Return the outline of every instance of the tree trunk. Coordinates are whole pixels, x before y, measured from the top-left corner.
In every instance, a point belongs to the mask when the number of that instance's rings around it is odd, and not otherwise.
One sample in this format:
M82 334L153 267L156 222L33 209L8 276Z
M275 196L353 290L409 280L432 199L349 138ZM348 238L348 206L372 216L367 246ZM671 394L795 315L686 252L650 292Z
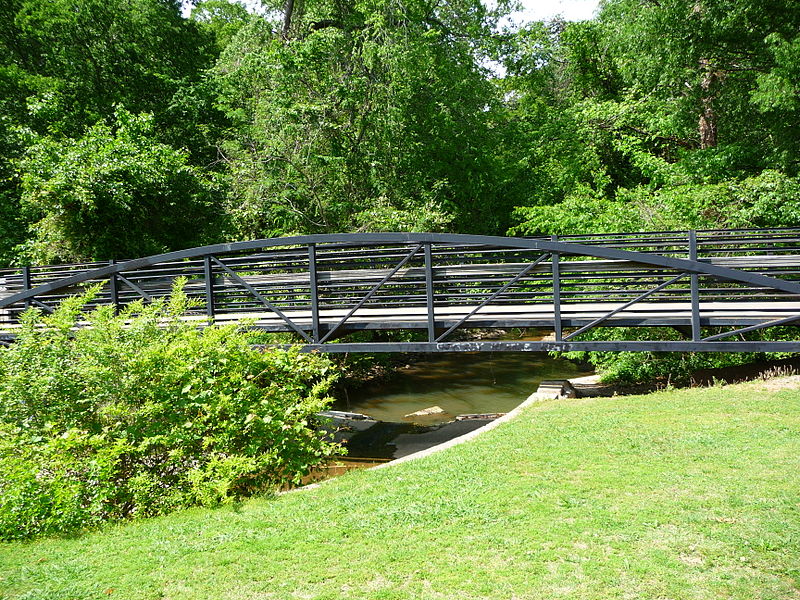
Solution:
M294 10L294 0L286 0L284 11L284 18L283 23L282 34L284 38L288 38L291 27L293 14Z
M715 93L715 87L721 78L719 73L712 68L711 62L707 59L700 59L700 65L704 72L701 83L702 95L701 99L702 109L699 121L699 129L700 145L701 149L714 147L718 144L717 131L717 118L713 104Z

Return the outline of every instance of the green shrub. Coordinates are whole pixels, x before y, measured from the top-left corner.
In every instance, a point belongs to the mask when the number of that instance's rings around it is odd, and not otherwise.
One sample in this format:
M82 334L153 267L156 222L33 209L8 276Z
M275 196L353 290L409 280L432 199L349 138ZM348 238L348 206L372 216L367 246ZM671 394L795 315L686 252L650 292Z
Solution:
M706 369L738 366L759 361L783 359L793 355L786 353L752 353L700 352L617 352L576 351L556 354L570 359L590 362L606 382L629 383L646 383L658 381L686 384L695 372ZM580 335L579 340L621 341L626 340L634 341L643 340L679 341L687 339L675 329L661 327L639 328L630 327L608 328L599 327ZM796 339L797 327L777 327L747 333L742 338L752 340L787 340ZM717 333L716 328L703 334Z
M247 334L234 326L198 328L180 318L189 304L180 284L170 299L145 306L138 302L116 315L111 307L99 307L87 315L81 310L97 291L65 300L55 313L45 318L36 310L27 311L16 343L0 351L0 538L10 539L67 531L111 520L161 514L180 507L224 503L300 479L310 468L338 449L314 430L314 414L328 406L326 393L336 374L325 356L288 351L261 352L251 348Z
M637 231L730 228L794 227L800 220L800 180L773 170L765 170L759 174L745 179L728 179L714 183L702 182L685 182L656 189L646 186L617 190L613 198L594 196L591 190L582 188L565 198L563 202L553 205L517 207L512 214L519 223L508 231L509 235L574 234L595 234Z

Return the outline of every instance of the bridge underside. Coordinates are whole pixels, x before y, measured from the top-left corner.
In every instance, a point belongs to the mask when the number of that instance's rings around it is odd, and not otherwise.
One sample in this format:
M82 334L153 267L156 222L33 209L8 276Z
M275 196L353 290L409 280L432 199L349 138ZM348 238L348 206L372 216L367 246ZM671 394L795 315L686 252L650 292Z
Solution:
M735 341L702 342L682 341L599 341L565 342L538 340L523 341L503 340L476 340L456 342L388 342L307 344L299 347L305 352L346 353L421 353L454 352L567 352L577 351L626 352L716 352L747 353L770 352L792 353L800 351L797 341Z
M101 304L126 305L135 300L153 301L168 296L176 278L184 278L186 292L199 307L185 318L201 325L233 322L268 332L290 332L304 349L334 352L549 351L553 350L783 352L800 352L800 229L621 234L593 237L527 239L435 234L383 234L304 236L210 246L117 263L39 267L0 271L0 338L14 339L22 310L32 306L48 312L62 299L93 283L102 285L100 297L89 308ZM595 341L590 332L599 328L672 327L681 339ZM469 340L472 329L545 329L542 339L512 340ZM422 341L363 342L347 336L359 331L418 331L410 338Z

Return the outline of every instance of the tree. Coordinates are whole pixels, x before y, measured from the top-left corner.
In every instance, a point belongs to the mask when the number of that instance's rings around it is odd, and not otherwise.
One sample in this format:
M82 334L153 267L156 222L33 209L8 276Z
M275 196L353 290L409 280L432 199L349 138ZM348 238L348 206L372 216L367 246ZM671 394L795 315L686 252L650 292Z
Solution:
M114 125L96 124L81 138L61 140L41 136L28 150L22 163L22 208L31 226L26 248L26 255L35 262L67 261L134 257L204 244L220 227L213 182L187 163L187 153L153 140L153 116L145 114L135 115L118 107Z
M10 0L0 3L0 218L0 262L13 262L31 226L30 217L42 224L47 202L21 202L23 178L29 187L44 173L24 173L25 169L39 164L32 157L50 153L57 162L57 152L77 145L69 141L81 139L94 124L113 121L116 105L124 105L134 113L148 112L152 117L147 136L155 146L165 143L187 150L190 164L209 165L216 157L216 132L222 125L220 113L213 108L213 99L201 75L213 62L216 52L212 35L180 16L178 3L172 0L53 0L44 3L31 0ZM61 220L63 215L52 215L52 222ZM28 240L27 247L39 244L35 242ZM28 151L33 143L38 149Z
M585 220L580 212L569 215L575 205L587 205L586 217L592 214L618 187L639 181L630 161L616 144L616 132L601 121L600 113L604 106L615 103L621 91L618 73L608 53L602 51L601 36L596 23L567 23L556 21L548 23L533 23L507 36L502 55L505 75L502 81L508 114L503 127L514 138L508 145L507 162L515 165L515 177L518 182L512 195L517 207L513 217L528 223L523 229L513 227L509 233L550 233L539 229L534 230L529 209L542 209L545 214L561 211L560 204L565 203L563 224L575 224L575 218ZM620 219L604 219L604 225L612 227ZM537 223L551 222L535 219Z
M490 36L493 17L480 2L469 0L448 5L434 5L418 0L404 3L386 0L376 3L307 2L293 6L287 34L281 21L254 20L229 44L216 69L222 104L234 125L222 148L233 178L231 208L240 238L294 231L334 231L377 228L434 230L452 226L467 231L495 232L504 226L510 207L499 208L495 149L501 139L496 130L497 92L481 63L480 35Z
M0 69L13 86L17 123L42 135L73 137L81 135L87 127L113 116L115 104L123 104L134 113L147 112L154 115L155 131L160 141L190 150L195 163L210 163L214 158L213 130L218 124L218 116L202 93L202 74L215 60L217 53L213 34L181 16L177 0L51 0L47 2L32 0L8 0L0 11Z
M53 0L46 2L15 0L13 13L4 24L2 38L9 61L30 75L41 78L41 84L31 87L30 92L38 96L47 130L53 133L72 134L80 132L82 128L112 114L114 105L121 102L134 112L151 112L164 117L174 92L188 79L196 78L200 69L209 64L213 57L209 43L199 32L195 24L180 17L178 3L172 0Z
M19 113L18 89L15 83L15 79L8 70L0 66L0 264L9 264L13 259L15 247L24 241L25 228L22 222L19 204L19 180L15 164L24 149L24 136L18 125Z
M190 19L198 24L200 28L210 32L216 42L217 48L220 53L238 32L249 20L250 16L246 8L242 3L228 0L203 0L195 5L191 12Z
M744 175L766 167L784 167L770 137L779 123L759 111L752 97L759 75L771 72L777 63L768 40L793 38L800 25L800 18L794 2L787 0L666 0L660 3L637 0L611 0L603 5L599 20L625 82L627 97L634 102L646 103L651 99L658 99L668 104L657 122L643 123L647 131L685 141L700 149L712 149L723 145L735 152L735 164L730 165ZM791 143L796 146L799 131L795 128ZM668 110L673 118L666 118Z
M587 232L595 228L598 217L609 227L620 221L617 216L638 213L639 217L622 219L631 227L646 227L656 220L671 221L671 227L712 226L729 222L724 218L701 217L698 205L722 189L737 189L738 182L758 178L763 171L776 171L792 179L800 166L800 128L797 117L797 90L791 80L800 62L794 43L800 16L786 0L771 0L765 3L748 0L609 0L603 4L597 21L567 25L556 32L547 55L530 54L512 74L529 72L548 73L548 77L514 77L515 94L537 110L519 104L526 119L535 116L538 130L551 136L538 135L535 165L551 165L544 171L558 174L549 197L534 196L515 213L523 222L516 233L546 233L541 227L582 223ZM659 206L668 197L674 209L668 219Z

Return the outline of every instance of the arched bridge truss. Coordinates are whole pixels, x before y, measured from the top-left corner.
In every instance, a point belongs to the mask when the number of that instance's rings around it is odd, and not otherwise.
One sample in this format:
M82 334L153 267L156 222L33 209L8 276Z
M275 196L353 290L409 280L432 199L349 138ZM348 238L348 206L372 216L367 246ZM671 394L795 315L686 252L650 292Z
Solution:
M241 321L270 332L291 332L305 349L332 352L623 350L674 351L800 351L800 271L800 229L668 232L539 238L514 238L420 233L337 234L287 237L208 246L119 262L0 270L0 336L13 339L21 312L32 305L48 312L64 297L80 292L84 285L102 283L102 293L87 309L102 302L123 305L140 298L148 301L168 295L177 276L187 278L186 292L197 301L198 308L185 317L203 324ZM681 332L681 339L592 340L590 332L600 327L669 327ZM541 328L549 330L541 340L469 340L469 329ZM365 342L350 334L370 330L413 330L413 341ZM762 329L780 331L773 341L759 340Z

